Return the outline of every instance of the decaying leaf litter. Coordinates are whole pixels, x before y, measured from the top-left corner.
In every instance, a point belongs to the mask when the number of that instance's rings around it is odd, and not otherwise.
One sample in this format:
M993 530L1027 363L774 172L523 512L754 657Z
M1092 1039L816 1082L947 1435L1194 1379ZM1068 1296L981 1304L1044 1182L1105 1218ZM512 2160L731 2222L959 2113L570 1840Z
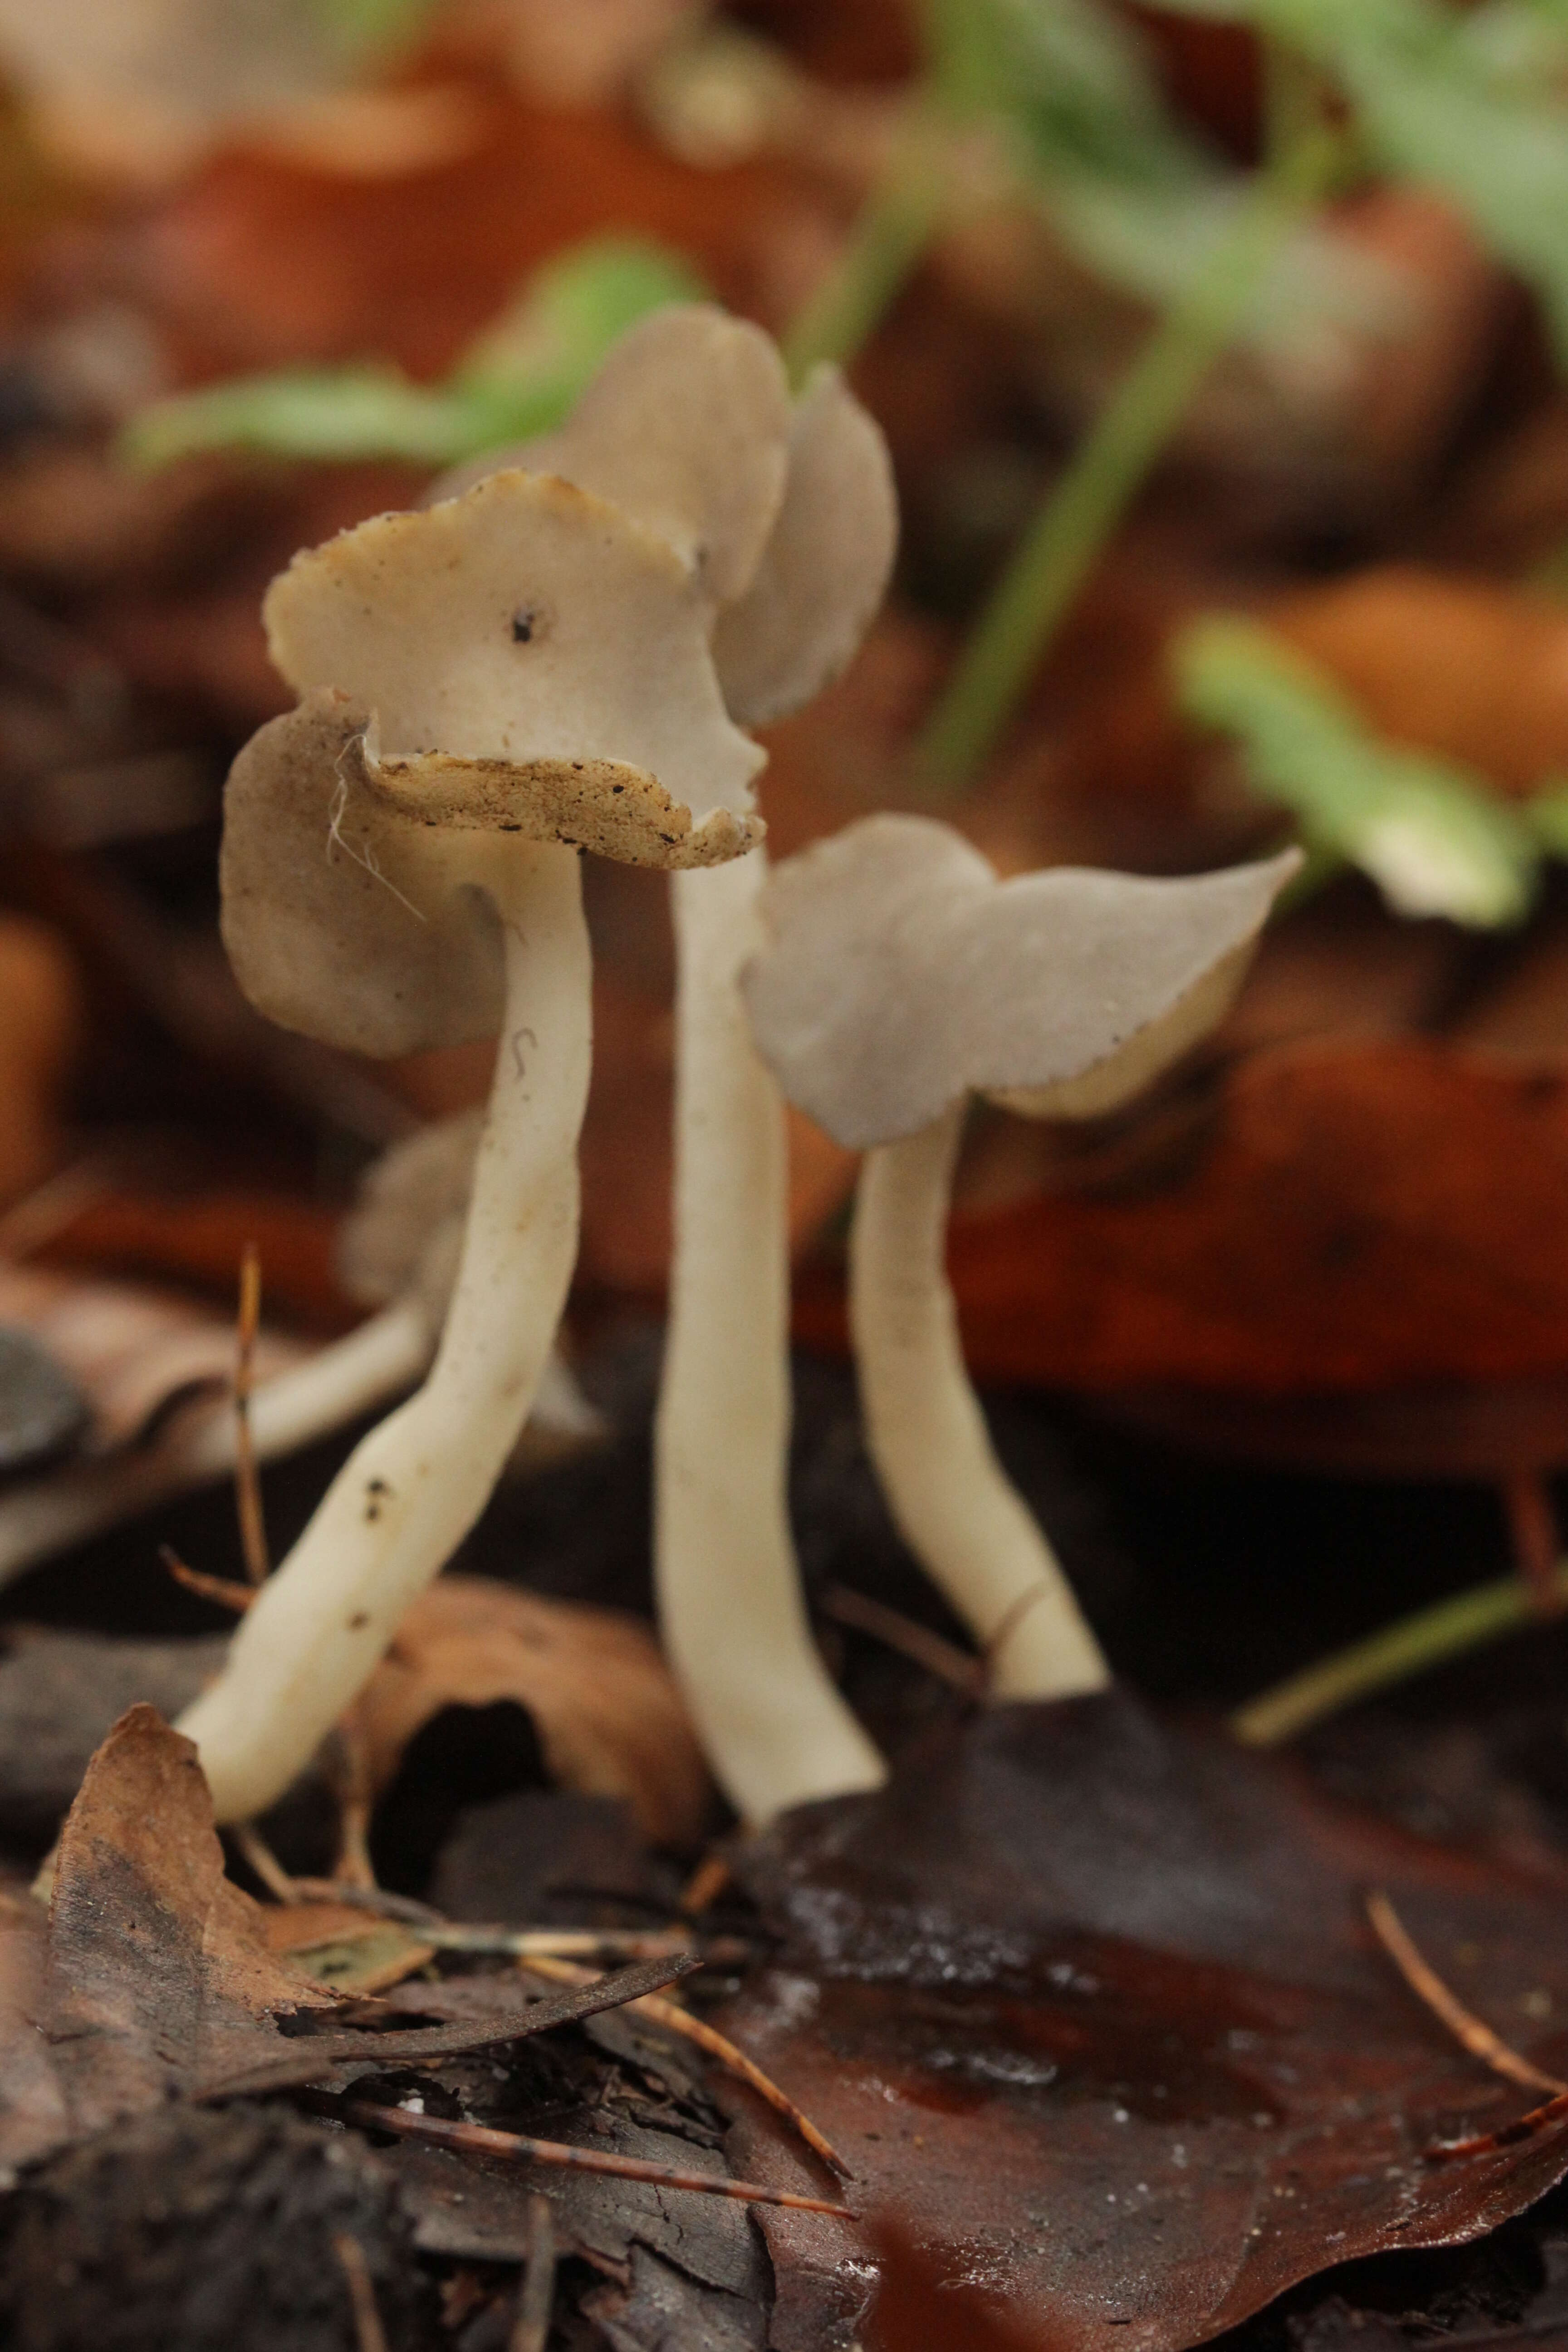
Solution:
M1364 1563L1358 1593L1291 1569L1294 1627L1254 1622L1253 1658L1289 1667L1508 1565L1552 1550L1544 1475L1559 1460L1557 1358L1537 1281L1552 1218L1556 1018L1552 633L1559 625L1523 568L1552 555L1568 505L1552 471L1555 395L1490 251L1523 272L1554 316L1550 245L1515 214L1475 159L1486 155L1487 107L1518 107L1510 121L1527 158L1550 153L1527 49L1419 16L1339 33L1259 16L1268 41L1300 52L1287 62L1278 136L1311 131L1312 73L1352 94L1383 186L1363 193L1342 155L1310 147L1284 169L1275 198L1237 221L1237 243L1159 248L1150 223L1236 193L1235 171L1192 144L1194 122L1223 141L1246 135L1251 70L1244 37L1166 17L1153 24L1154 55L1184 111L1172 141L1163 127L1159 80L1115 47L1119 74L1090 88L1058 55L1044 80L1006 11L966 53L954 18L927 46L927 94L983 121L998 105L997 59L1016 89L998 220L1014 205L1014 247L987 245L984 204L956 217L867 351L857 381L890 432L906 506L906 581L928 607L882 622L859 667L822 702L784 723L763 785L781 854L905 792L899 748L935 682L964 593L984 575L1002 513L1018 518L1086 415L1089 490L1107 520L1152 454L1108 392L1136 356L1141 302L1171 306L1137 379L1169 401L1215 330L1182 271L1257 264L1279 229L1312 286L1334 283L1336 236L1432 296L1418 363L1394 369L1340 325L1351 362L1317 376L1320 404L1294 444L1279 352L1322 314L1255 322L1192 409L1176 466L1083 588L1026 719L960 819L1003 874L1062 861L1189 870L1237 861L1279 839L1282 803L1324 865L1349 856L1391 898L1461 919L1400 924L1373 900L1367 883L1328 881L1266 940L1255 983L1214 1039L1145 1108L1083 1131L975 1122L957 1180L957 1301L976 1365L1099 1393L1121 1433L1131 1424L1182 1444L1487 1486L1426 1556ZM460 1049L407 1070L346 1066L337 1047L281 1048L244 1019L192 914L201 890L177 881L210 856L210 835L179 837L211 794L227 751L278 704L254 633L258 591L298 546L419 494L418 474L192 474L171 496L151 485L111 493L101 430L153 388L121 340L120 388L88 418L79 406L32 445L5 482L0 541L27 595L63 608L58 635L13 626L5 647L19 719L49 719L74 765L30 770L18 805L18 902L69 943L100 1022L85 1049L101 1117L114 1051L132 1048L119 1098L167 1121L172 1039L188 1103L174 1150L91 1166L53 1199L31 1196L20 1229L60 1262L229 1281L254 1216L258 1167L280 1236L272 1294L322 1327L350 1319L319 1238L329 1223L305 1171L324 1119L362 1154L462 1106L477 1090ZM379 181L324 175L310 147L277 131L191 175L178 140L164 150L165 189L108 266L163 337L174 376L394 354L419 373L455 365L446 408L383 378L371 426L459 436L419 445L426 463L466 455L459 439L494 394L476 341L530 263L597 226L611 188L640 226L682 247L693 266L769 326L798 314L792 351L799 365L860 306L864 330L872 281L851 266L804 310L785 224L821 251L870 189L868 223L900 220L909 268L942 223L900 211L927 148L886 135L900 77L916 61L907 28L866 11L817 30L781 22L784 50L725 47L726 26L688 49L646 26L574 89L631 94L630 110L553 113L444 59L435 71L444 108L383 110ZM654 1286L661 1276L667 1215L668 956L646 895L617 880L589 908L601 937L595 1010L609 1047L590 1101L582 1157L588 1284L600 1286L576 1341L621 1423L607 1454L502 1492L465 1564L530 1580L581 1602L643 1605L647 1532L641 1521L635 1349L616 1336L615 1286ZM478 1674L479 1659L444 1676L430 1656L432 1706L393 1772L374 1836L384 1868L459 1909L464 1871L508 1886L489 1921L584 1927L584 1901L622 1930L677 1916L682 1870L649 1854L579 1751L556 1812L537 1780L561 1771L563 1732L531 1712L526 1677ZM1461 1910L1468 1868L1472 1900L1498 1917L1557 1889L1549 1642L1464 1664L1458 1721L1479 1726L1468 1768L1442 1763L1440 1695L1363 1725L1359 1758L1350 1726L1336 1761L1331 1726L1313 1753L1342 1780L1429 1827L1446 1819L1469 1862L1443 1864L1357 1833L1369 1872L1394 1882L1429 1956L1462 1979L1472 1938L1399 1874L1435 1869ZM1030 1502L1045 1482L1096 1633L1157 1688L1210 1705L1255 1696L1247 1618L1235 1575L1151 1522L1148 1496L1205 1482L1196 1467L1162 1468L1159 1454L1020 1400L1002 1415L1007 1468ZM937 2277L964 2277L994 2305L1009 2263L1026 2325L1038 2323L1036 2227L965 2256L942 2232L947 2218L878 2215L871 2239L826 2247L809 2241L825 2223L769 2223L771 2287L746 2223L708 2277L673 2287L668 2257L606 2222L596 2242L611 2268L595 2290L563 2273L563 2294L605 2341L652 2341L671 2327L728 2329L735 2341L832 2341L851 2328L875 2246L890 2266L886 2325L896 2327L900 2265L924 2276L931 2238L948 2244ZM809 1585L840 1578L942 1623L891 1538L829 1374L797 1458L796 1532ZM174 1506L147 1539L117 1538L16 1596L18 1612L156 1637L195 1626L153 1562L164 1540L203 1570L231 1571L237 1558L226 1504ZM961 1783L1005 1716L965 1715L940 1684L860 1632L839 1641L847 1690L894 1759L889 1796L843 1801L897 1808L924 1742ZM1457 2110L1436 2129L1483 2122L1499 2094L1465 2071L1405 1998L1359 1928L1357 1884L1331 1873L1331 1910L1358 1943L1358 2014L1395 2003L1402 2090L1372 2127L1405 2131L1409 2148L1426 2127L1419 2084L1454 2063ZM847 1947L799 1924L776 1946L778 1896L751 1873L767 1925L742 1907L723 1916L730 1945L748 1939L786 1975L755 1979L741 1997L806 2068L817 2032L791 1981L826 1970L825 2012L871 1994L845 1993ZM68 1688L90 1650L99 1692L34 1783L32 1836L119 1710L125 1674L157 1673L176 1707L210 1666L151 1652L131 1667L89 1638L53 1653ZM1240 605L1276 632L1237 698L1166 668L1163 647L1205 612ZM1302 2271L1321 2266L1322 2243L1247 2242L1228 2305L1197 2263L1181 2342ZM1331 742L1380 826L1368 847L1321 771L1282 770L1270 746L1279 691L1303 740ZM796 1125L793 1212L798 1244L843 1200L852 1164ZM459 2225L447 2249L444 2315L431 2323L453 2332L510 2323ZM922 1847L873 1832L855 1874L884 1896L942 1906ZM268 1825L296 1870L329 1867L339 1787L331 1772L286 1822ZM1542 2032L1556 1998L1544 1958L1537 1980L1462 1987L1510 2039ZM47 1054L17 1064L36 1163L74 1173L58 1136L58 1081ZM268 1497L279 1549L326 1485L333 1463L307 1456ZM753 94L741 149L703 150L700 93L718 84ZM395 2328L410 2310L409 2272L380 2238L363 2179L359 2225ZM972 2013L937 2028L990 2085L993 1988L974 1988ZM503 2183L490 2253L525 2259L521 2190ZM1164 1927L1177 1946L1163 1974L1211 1960L1212 1922ZM1267 1772L1233 1802L1275 1823L1264 1843L1289 1853ZM1348 534L1327 557L1372 599L1302 584L1338 529ZM973 688L949 704L942 755L977 739ZM331 222L339 273L324 297L300 263ZM1472 133L1454 151L1431 145L1433 125L1463 90ZM330 2254L325 2342L349 2323L345 2264ZM813 1329L831 1338L832 1248L808 1286ZM1054 2084L1006 2074L997 2097L1052 2113ZM1463 922L1539 904L1522 931L1468 939ZM1104 1890L1072 1889L1068 1923L1102 1934ZM1225 1806L1195 1800L1200 1848L1225 1852ZM1068 2074L1058 2043L1062 1986L1029 2029ZM1473 2311L1498 2324L1542 2305L1479 2292ZM118 661L130 706L85 691ZM1320 194L1349 168L1333 207L1310 226L1309 184ZM211 2145L214 2176L250 2161L237 2141ZM1270 1250L1270 1222L1282 1201L1297 1204L1283 1249ZM78 541L50 539L76 485ZM854 2037L833 2024L836 2098ZM952 2075L921 2041L912 2062L918 2077ZM1190 1580L1183 1600L1151 1580L1153 1561ZM529 203L519 203L517 124L525 120ZM1071 94L1067 140L1041 94ZM1458 575L1479 566L1471 603L1457 618ZM1462 2193L1422 2176L1429 2211ZM1022 428L1018 386L1049 387ZM1235 1544L1246 1554L1247 1508L1233 1483ZM25 2225L44 2252L51 2226L38 2202ZM1525 2169L1554 2163L1549 2138L1525 2148ZM1535 220L1550 218L1550 175L1531 190ZM1469 670L1487 686L1471 708L1454 683ZM938 2175L926 2141L910 2199ZM1470 2223L1498 2211L1473 2179ZM1194 718L1229 731L1234 749L1191 731ZM206 1217L207 1257L194 1250L193 1202ZM1226 2231L1210 2217L1204 2245L1222 2261ZM149 691L175 698L175 719L142 705ZM486 89L483 105L448 103L458 86ZM1318 667L1279 671L1278 644ZM1444 184L1458 215L1408 182ZM469 278L451 277L454 220ZM1116 1785L1110 1764L1095 1765L1091 1795ZM802 1833L814 1868L832 1836ZM1444 664L1431 651L1448 628L1459 651ZM1142 1526L1146 1557L1128 1559L1129 1530ZM521 34L524 75L547 72ZM1245 497L1215 499L1212 482L1244 485ZM1052 2309L1075 2307L1052 2272ZM422 289L427 267L446 289L433 301ZM538 430L525 400L511 432ZM1437 1733L1421 1729L1422 1704L1436 1705ZM128 2217L98 2197L105 2228ZM887 1892L886 1871L905 1873L903 1895ZM584 1875L563 1877L564 1841Z

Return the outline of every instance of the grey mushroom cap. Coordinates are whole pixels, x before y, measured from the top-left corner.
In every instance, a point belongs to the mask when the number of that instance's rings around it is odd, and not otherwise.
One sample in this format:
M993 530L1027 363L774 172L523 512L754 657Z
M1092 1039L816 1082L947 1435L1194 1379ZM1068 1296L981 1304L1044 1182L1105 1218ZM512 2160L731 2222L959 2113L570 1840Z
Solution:
M300 694L322 687L347 691L376 713L383 758L402 763L432 759L587 778L591 762L643 770L672 803L745 813L763 754L727 718L712 667L707 608L684 565L661 539L613 504L559 479L511 470L489 476L461 498L420 511L382 514L299 556L270 585L263 609L274 664Z
M342 1048L384 1057L494 1034L502 1013L502 952L499 925L483 895L470 888L448 843L388 810L372 784L364 742L372 714L347 697L325 689L258 730L237 756L227 781L220 866L223 939L238 982L252 1004L279 1024Z
M706 306L672 306L627 331L561 430L473 460L438 478L429 497L450 499L505 467L552 474L606 499L658 534L691 567L713 612L712 655L729 711L741 725L763 725L803 706L849 663L885 593L897 545L898 509L890 461L881 431L832 366L820 366L792 407L777 351L762 331Z
M635 324L617 341L560 430L521 446L516 457L530 471L553 475L609 501L671 547L714 606L731 601L752 582L784 498L791 421L790 395L777 348L763 330L710 305L668 305Z
M364 705L327 688L258 730L235 761L226 791L220 870L223 938L236 977L252 1004L279 1024L340 1047L383 1058L495 1034L502 1015L503 964L500 928L484 892L474 886L468 847L476 829L522 832L600 851L626 862L667 867L713 863L747 848L763 831L761 820L718 810L700 827L642 771L603 763L543 764L538 769L441 760L378 761L373 715ZM585 777L606 788L597 799L585 796Z
M764 755L726 716L710 660L708 610L670 548L614 507L555 479L509 472L490 477L460 499L423 512L379 516L300 556L271 586L264 607L274 660L303 698L298 710L263 728L237 759L227 788L221 870L224 935L241 988L272 1019L329 1043L383 1056L495 1033L500 1012L501 959L475 837L520 835L665 869L717 863L745 853L764 830L751 810L751 780Z
M920 1132L967 1092L984 1092L1032 1116L1095 1117L1134 1093L1224 1013L1277 893L1300 864L1298 852L1205 875L1167 880L1065 866L999 881L986 859L952 828L931 819L886 814L862 820L777 866L763 896L770 944L749 966L742 981L757 1048L790 1097L846 1148L866 1150Z
M884 596L898 543L898 505L890 459L879 427L850 393L836 367L816 369L793 413L784 498L752 581L742 596L721 608L715 625L712 652L727 707L742 725L762 725L787 715L811 699L849 664Z

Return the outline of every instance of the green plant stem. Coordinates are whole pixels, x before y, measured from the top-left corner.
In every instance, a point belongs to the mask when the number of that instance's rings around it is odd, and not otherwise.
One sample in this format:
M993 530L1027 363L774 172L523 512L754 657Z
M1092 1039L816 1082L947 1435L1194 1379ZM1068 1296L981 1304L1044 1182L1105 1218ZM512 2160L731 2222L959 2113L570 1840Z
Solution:
M1324 82L1321 70L1297 49L1273 37L1264 36L1261 44L1264 156L1268 164L1284 164L1301 140L1322 124L1324 117Z
M792 321L780 342L790 381L798 387L819 362L847 363L868 338L932 241L949 197L940 135L922 117L905 125L882 175L858 217L847 242L831 271Z
M1303 214L1330 189L1342 147L1336 133L1318 127L1258 177L1227 234L1154 334L1049 494L980 617L917 743L917 758L936 783L957 788L974 772L1005 726L1018 698L1108 538L1237 330L1262 280Z
M1561 599L1568 596L1568 543L1558 547L1547 557L1539 561L1526 575L1524 584Z
M1469 1590L1398 1622L1274 1686L1237 1711L1229 1720L1233 1735L1245 1745L1261 1747L1277 1745L1373 1692L1391 1687L1540 1619L1540 1600L1521 1576L1512 1576ZM1568 1608L1568 1561L1553 1571L1552 1590L1558 1602Z

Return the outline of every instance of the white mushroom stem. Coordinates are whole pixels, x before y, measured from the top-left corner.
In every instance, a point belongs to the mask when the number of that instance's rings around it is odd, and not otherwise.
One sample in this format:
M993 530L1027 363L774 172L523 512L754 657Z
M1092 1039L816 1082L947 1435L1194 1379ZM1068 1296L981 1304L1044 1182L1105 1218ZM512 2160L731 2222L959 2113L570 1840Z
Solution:
M992 1695L999 1698L1052 1698L1104 1688L1110 1671L1049 1545L995 1456L980 1404L966 1371L944 1255L951 1189L963 1124L963 1100L919 1133L868 1151L860 1176L850 1248L851 1324L868 1447L899 1531L989 1654Z
M591 1048L590 960L576 851L556 845L496 845L473 872L496 903L505 932L505 1013L454 1295L436 1359L424 1386L356 1447L294 1548L238 1627L223 1675L187 1711L178 1727L197 1743L220 1822L248 1818L281 1794L363 1685L411 1602L439 1570L477 1518L531 1409L564 1302L577 1249L577 1142L586 1096Z
M132 1449L103 1460L74 1463L0 1494L0 1585L11 1580L33 1565L159 1502L225 1476L236 1465L236 1423L232 1408L221 1403L202 1415L182 1414L153 1447ZM429 1361L435 1337L422 1302L403 1297L384 1308L307 1360L256 1386L249 1416L257 1457L267 1462L288 1454L379 1406L417 1380Z
M656 1579L663 1642L714 1773L744 1821L757 1826L790 1805L881 1784L886 1766L826 1674L805 1611L787 1511L787 1465L790 1417L786 1146L782 1096L754 1050L738 986L738 972L763 943L755 902L766 874L764 854L758 849L729 865L672 877L678 954L675 1232L668 1324L656 1433Z
M233 1405L222 1401L179 1415L153 1445L131 1447L106 1458L76 1461L0 1491L0 1587L14 1580L32 1567L141 1513L233 1474L237 1449ZM415 1385L429 1364L437 1336L424 1299L407 1297L394 1301L306 1360L257 1385L250 1401L251 1440L258 1462L273 1462L324 1438ZM584 1397L557 1350L549 1358L531 1414L509 1468L542 1466L604 1436L606 1423Z

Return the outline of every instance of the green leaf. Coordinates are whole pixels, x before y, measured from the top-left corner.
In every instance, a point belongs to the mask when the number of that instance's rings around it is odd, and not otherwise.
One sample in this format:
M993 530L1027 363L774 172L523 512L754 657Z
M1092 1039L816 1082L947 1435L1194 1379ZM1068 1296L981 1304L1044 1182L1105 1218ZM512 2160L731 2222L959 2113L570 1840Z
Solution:
M468 452L468 443L462 404L413 384L393 367L366 366L321 370L297 369L236 380L153 403L131 420L121 436L120 454L138 468L153 470L194 451L225 446L246 447L287 457L335 461L380 456L437 465Z
M441 0L309 0L310 12L316 17L332 48L349 58L371 58L394 52L414 41L435 14Z
M1145 46L1131 26L1092 0L925 0L928 45L937 98L954 112L989 114L1012 121L1039 171L1088 174L1153 187L1200 184L1213 177L1215 160L1171 117Z
M1223 247L1251 186L1252 175L1236 171L1178 124L1167 108L1152 60L1134 28L1094 0L925 0L928 42L937 99L959 117L983 115L1003 133L1015 170L1057 237L1078 260L1105 282L1162 309L1180 298ZM1237 340L1274 350L1325 323L1362 324L1387 310L1387 275L1344 246L1306 227L1249 308Z
M702 283L682 257L646 240L600 236L559 255L537 273L522 295L465 352L444 385L420 387L390 364L367 362L330 369L294 369L231 381L153 403L132 420L120 439L121 455L132 465L152 469L195 450L242 446L293 458L337 461L382 457L440 467L551 429L563 418L609 349L629 324L665 303L702 298Z
M1371 159L1393 176L1436 189L1459 208L1491 250L1531 283L1543 301L1562 354L1568 358L1568 8L1562 0L1489 0L1464 12L1436 0L1171 0L1182 14L1243 22L1297 50L1331 73L1353 104L1358 129Z
M1538 841L1554 857L1568 859L1568 780L1552 778L1542 785L1524 804L1523 814L1527 824Z
M1458 764L1379 739L1332 679L1265 626L1216 615L1193 624L1175 643L1173 660L1180 700L1186 715L1237 740L1247 781L1258 793L1294 813L1310 851L1342 856L1371 876L1396 912L1415 917L1440 915L1470 928L1493 929L1521 920L1532 902L1542 850L1531 826L1477 775Z

